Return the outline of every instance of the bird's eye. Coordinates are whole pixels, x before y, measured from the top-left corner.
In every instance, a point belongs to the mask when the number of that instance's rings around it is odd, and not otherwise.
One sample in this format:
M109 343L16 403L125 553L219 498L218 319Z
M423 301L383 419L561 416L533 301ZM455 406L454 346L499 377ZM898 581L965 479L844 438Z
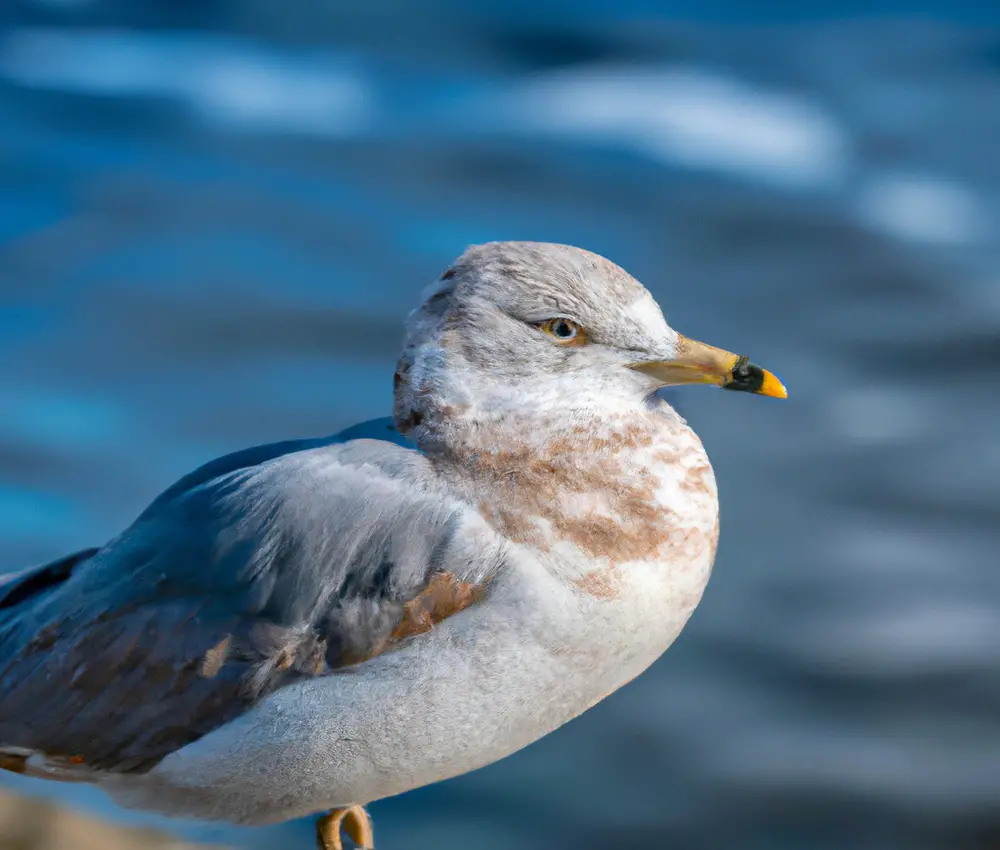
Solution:
M581 345L586 343L586 336L582 328L572 320L560 317L547 320L540 325L541 329L561 344L568 345Z

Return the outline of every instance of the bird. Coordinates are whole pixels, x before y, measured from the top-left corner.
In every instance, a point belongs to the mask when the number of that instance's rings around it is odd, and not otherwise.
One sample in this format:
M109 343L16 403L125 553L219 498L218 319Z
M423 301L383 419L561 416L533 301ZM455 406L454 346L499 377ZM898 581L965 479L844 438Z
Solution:
M169 486L125 530L104 544L5 577L0 584L0 768L27 776L95 784L123 806L190 818L256 825L315 815L320 850L342 850L344 832L363 849L375 846L367 804L494 763L557 729L642 673L673 643L702 597L715 557L719 531L717 480L700 439L659 390L695 383L783 399L788 393L775 375L730 352L675 332L646 288L614 262L580 248L539 242L493 242L469 247L428 287L408 319L394 379L393 412L329 436L260 445L213 460Z

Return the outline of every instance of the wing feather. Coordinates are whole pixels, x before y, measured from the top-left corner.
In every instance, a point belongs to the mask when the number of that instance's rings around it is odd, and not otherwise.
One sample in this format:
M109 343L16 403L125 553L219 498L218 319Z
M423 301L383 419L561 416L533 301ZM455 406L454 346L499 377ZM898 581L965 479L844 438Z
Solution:
M86 550L0 585L0 751L19 764L20 753L36 752L95 770L140 771L244 712L268 694L303 677L328 674L381 653L481 599L485 585L503 560L499 545L487 540L474 563L452 551L470 510L441 489L426 458L400 442L365 438L386 429L383 425L349 432L360 437L262 447L212 462L164 492L129 529L99 550Z

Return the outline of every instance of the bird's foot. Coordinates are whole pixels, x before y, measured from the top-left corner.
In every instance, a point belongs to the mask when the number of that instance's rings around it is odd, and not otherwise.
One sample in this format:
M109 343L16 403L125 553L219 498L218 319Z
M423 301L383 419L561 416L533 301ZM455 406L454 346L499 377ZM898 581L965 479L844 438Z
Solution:
M341 832L342 828L357 846L363 850L373 850L374 845L371 821L365 809L360 804L349 807L335 809L318 819L316 824L317 844L318 850L343 850Z

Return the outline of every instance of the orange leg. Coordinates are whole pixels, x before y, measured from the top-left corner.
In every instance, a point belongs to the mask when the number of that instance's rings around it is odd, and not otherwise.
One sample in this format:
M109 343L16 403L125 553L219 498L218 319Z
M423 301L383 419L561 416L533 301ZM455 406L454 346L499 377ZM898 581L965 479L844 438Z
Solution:
M342 828L357 846L363 850L373 850L374 845L371 821L365 809L358 804L350 807L335 809L320 818L316 825L318 850L344 850L341 832Z

